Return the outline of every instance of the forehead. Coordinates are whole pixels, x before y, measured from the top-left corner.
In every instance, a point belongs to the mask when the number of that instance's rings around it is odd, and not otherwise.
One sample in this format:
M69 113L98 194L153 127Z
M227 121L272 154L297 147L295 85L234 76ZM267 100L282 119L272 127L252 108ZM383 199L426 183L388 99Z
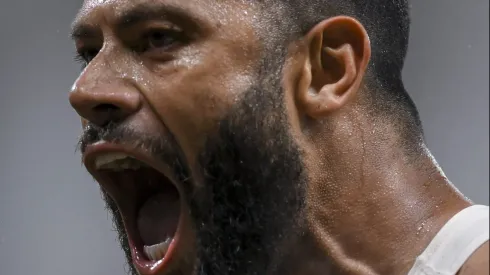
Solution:
M200 20L213 21L226 24L228 20L251 21L258 18L253 16L254 12L257 12L258 8L254 1L248 0L85 0L80 10L75 19L74 26L81 22L99 20L103 19L108 23L136 10L141 11L161 11L163 16L164 12L190 16Z

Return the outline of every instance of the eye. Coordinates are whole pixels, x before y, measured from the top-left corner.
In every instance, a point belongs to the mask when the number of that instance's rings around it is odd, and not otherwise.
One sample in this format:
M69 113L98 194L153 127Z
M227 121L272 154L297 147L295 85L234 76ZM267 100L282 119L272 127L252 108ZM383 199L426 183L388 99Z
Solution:
M79 49L75 57L75 60L81 63L84 68L86 66L95 58L99 51L98 49Z
M178 41L177 37L178 35L179 34L175 31L167 30L153 30L148 32L145 36L145 50L161 49L166 50L171 47L175 45Z

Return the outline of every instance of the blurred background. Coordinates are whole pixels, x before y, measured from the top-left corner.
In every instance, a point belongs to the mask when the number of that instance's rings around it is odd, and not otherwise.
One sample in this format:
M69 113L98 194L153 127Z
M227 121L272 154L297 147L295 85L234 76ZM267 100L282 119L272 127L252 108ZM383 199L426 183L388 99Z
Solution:
M78 117L68 103L68 92L81 67L73 61L74 48L68 36L71 21L76 13L81 1L52 0L17 0L3 3L0 9L0 218L0 275L42 275L65 274L75 275L98 274L125 274L123 254L119 249L109 216L104 208L97 185L81 166L79 155L75 153L75 145L81 130ZM411 39L404 74L404 80L420 111L429 147L449 177L459 189L476 203L489 204L489 0L442 0L436 1L412 0Z

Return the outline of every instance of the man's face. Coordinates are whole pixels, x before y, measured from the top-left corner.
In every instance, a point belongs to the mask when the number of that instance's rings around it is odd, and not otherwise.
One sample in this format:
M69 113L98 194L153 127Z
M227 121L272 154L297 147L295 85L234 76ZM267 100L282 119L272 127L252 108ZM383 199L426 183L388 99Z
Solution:
M281 85L282 66L285 50L280 47L271 52L261 42L258 32L264 25L258 20L259 8L244 1L208 1L90 0L85 2L75 22L74 37L78 51L86 66L73 87L69 101L81 116L84 129L80 145L86 167L101 185L109 210L113 213L122 244L134 272L145 274L193 274L197 275L234 274L276 274L283 256L289 254L290 246L300 235L304 206L305 178L299 150L291 135Z

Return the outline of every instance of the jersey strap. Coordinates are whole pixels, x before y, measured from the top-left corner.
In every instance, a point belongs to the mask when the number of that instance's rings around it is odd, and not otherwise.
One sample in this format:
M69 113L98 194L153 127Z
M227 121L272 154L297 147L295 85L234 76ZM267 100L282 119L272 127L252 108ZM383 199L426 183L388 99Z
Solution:
M459 212L444 225L422 254L416 260L414 265L407 275L455 275L469 258L478 248L489 240L489 207L482 205L472 205Z

